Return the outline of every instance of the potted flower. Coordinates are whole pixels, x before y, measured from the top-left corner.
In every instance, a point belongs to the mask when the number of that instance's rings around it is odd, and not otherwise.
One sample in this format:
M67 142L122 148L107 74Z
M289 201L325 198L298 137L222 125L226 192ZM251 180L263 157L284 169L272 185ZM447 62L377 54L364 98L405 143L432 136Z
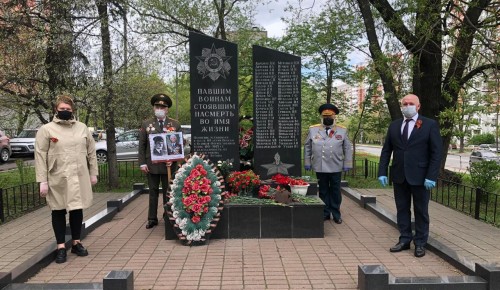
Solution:
M290 191L293 193L302 195L306 195L307 191L308 186L309 188L309 183L305 181L301 178L294 178L280 174L275 174L272 178L273 181L282 186L289 187Z
M237 195L252 196L254 191L260 186L260 181L259 176L255 174L252 170L246 170L244 171L236 171L229 174L227 180L231 193Z

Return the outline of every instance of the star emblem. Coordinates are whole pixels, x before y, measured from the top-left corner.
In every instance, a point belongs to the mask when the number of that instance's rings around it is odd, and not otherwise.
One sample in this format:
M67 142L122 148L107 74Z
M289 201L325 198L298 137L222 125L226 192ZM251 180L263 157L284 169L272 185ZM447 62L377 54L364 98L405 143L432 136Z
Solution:
M211 48L206 48L202 49L202 56L195 56L199 61L197 68L198 72L204 80L207 76L215 82L221 76L225 79L229 73L231 66L227 61L233 57L227 55L226 57L225 48L216 48L214 43Z
M280 173L284 175L288 175L288 169L295 166L293 165L295 164L290 164L281 162L280 158L279 153L276 153L274 157L275 161L271 163L267 164L262 164L261 166L266 169L267 169L267 176L271 176L275 174Z

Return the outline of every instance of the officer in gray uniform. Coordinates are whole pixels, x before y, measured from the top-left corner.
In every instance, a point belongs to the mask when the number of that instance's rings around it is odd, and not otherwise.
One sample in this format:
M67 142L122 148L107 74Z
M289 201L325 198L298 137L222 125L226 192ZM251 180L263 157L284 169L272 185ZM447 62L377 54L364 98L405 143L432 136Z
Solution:
M346 128L336 124L335 119L339 113L339 109L332 104L327 103L320 106L318 111L321 115L321 124L310 126L304 147L304 160L305 170L314 170L318 179L319 195L325 204L324 211L324 220L329 220L332 214L335 223L342 224L340 209L342 198L340 190L342 172L352 169L352 145L348 137Z

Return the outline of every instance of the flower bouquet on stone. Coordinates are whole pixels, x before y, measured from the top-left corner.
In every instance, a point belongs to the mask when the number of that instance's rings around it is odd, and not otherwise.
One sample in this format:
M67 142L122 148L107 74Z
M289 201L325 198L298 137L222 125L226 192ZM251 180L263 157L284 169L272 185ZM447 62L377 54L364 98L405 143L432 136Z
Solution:
M236 171L229 174L227 181L232 195L252 196L254 191L260 186L260 180L259 175L257 175L251 170L247 170L243 171Z
M305 181L301 178L291 178L293 177L283 175L278 173L271 178L273 181L279 185L283 186L300 185L309 185L309 183Z
M196 242L201 243L205 241L218 222L223 203L222 198L226 193L223 191L222 178L216 167L211 164L201 156L195 154L190 158L179 168L171 186L170 199L166 207L167 214L180 240L185 240L187 245L192 245Z

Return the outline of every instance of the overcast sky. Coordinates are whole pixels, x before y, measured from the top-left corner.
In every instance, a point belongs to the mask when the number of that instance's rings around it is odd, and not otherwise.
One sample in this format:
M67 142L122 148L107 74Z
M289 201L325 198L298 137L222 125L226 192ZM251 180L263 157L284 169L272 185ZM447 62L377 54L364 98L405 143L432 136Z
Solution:
M299 0L270 0L270 3L265 5L260 4L257 7L256 24L262 26L268 33L268 37L277 37L282 36L286 27L284 23L280 19L286 15L283 9L287 6L287 2L294 3L296 6ZM319 10L322 4L328 0L302 0L301 6L305 8L311 8L315 10Z
M255 17L255 21L257 25L264 27L268 34L268 37L279 37L283 35L286 28L285 23L281 21L281 18L287 15L284 10L287 5L287 1L295 4L299 2L299 0L270 0L270 4L263 5L261 4L257 6L257 14ZM319 11L322 5L329 0L300 0L302 8L309 8L315 11ZM351 65L358 65L366 62L366 55L354 49L353 51L349 56Z

